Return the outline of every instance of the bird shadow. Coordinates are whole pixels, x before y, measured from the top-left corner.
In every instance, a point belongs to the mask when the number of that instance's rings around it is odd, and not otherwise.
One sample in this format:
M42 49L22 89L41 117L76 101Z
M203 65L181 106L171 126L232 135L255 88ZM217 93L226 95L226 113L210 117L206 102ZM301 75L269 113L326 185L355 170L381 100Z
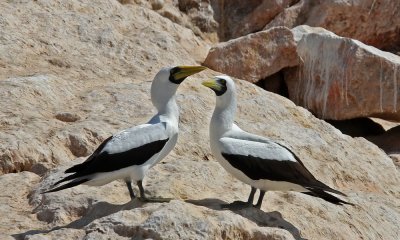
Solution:
M29 230L25 232L11 235L13 237L18 240L23 239L27 236L39 234L46 234L51 232L57 230L65 228L80 229L88 225L97 219L108 216L123 210L129 210L134 209L141 206L145 204L145 203L135 199L124 204L113 204L106 202L97 202L90 206L85 212L82 217L68 224L61 226L57 226L47 230Z
M259 209L254 207L238 208L231 208L227 209L220 206L228 204L220 199L206 198L208 199L194 200L186 200L185 202L200 206L206 207L213 210L221 211L226 210L230 210L235 213L243 217L248 219L253 222L262 227L272 227L284 229L288 231L296 240L307 240L301 237L300 231L292 224L283 218L280 212L276 211L270 212L265 212Z

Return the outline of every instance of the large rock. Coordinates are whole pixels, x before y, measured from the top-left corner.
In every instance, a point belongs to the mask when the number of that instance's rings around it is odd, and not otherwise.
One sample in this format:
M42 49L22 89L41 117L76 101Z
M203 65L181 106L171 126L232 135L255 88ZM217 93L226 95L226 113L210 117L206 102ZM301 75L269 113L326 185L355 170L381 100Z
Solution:
M298 3L285 9L270 22L266 25L265 29L276 26L284 26L291 28L300 25L307 25L317 27L322 27L342 36L356 39L366 44L374 46L378 48L390 50L399 50L400 38L400 34L399 30L400 26L400 1L352 0L351 4L346 0L326 0L322 1L306 0L300 0Z
M80 186L60 192L41 195L40 192L47 188L61 177L63 170L73 164L81 162L84 158L65 163L48 173L38 186L34 180L29 186L32 191L28 196L33 212L37 219L21 227L5 230L4 234L29 239L75 236L79 238L104 238L108 236L122 239L136 237L163 239L189 238L206 239L223 239L227 238L246 239L289 239L302 237L309 239L355 239L359 238L374 239L378 238L395 239L399 233L396 223L400 220L400 213L398 209L400 202L399 176L390 158L381 150L362 138L353 138L343 135L328 124L313 117L308 111L296 106L288 100L265 91L247 82L238 81L239 112L236 119L238 124L248 131L268 136L290 147L303 161L306 166L323 182L348 194L348 199L357 206L336 206L319 199L298 193L268 192L261 211L254 209L247 209L232 212L220 209L220 204L240 199L246 200L250 188L228 174L210 156L203 153L209 153L207 124L213 108L214 94L207 89L199 87L195 82L187 82L180 90L186 94L179 97L183 107L180 140L176 149L164 161L153 168L145 179L146 195L157 197L169 197L177 199L169 203L152 203L142 204L137 201L129 202L128 192L123 182L114 182L101 187ZM13 182L26 176L14 175ZM3 221L8 221L14 218L14 211L9 218ZM22 198L17 195L13 199ZM190 151L190 147L196 148Z
M213 42L218 42L218 23L214 19L214 12L209 0L157 0L147 1L141 0L138 4L144 7L149 8L155 11L161 15L182 26L190 29L198 36L205 40Z
M340 37L324 29L305 26L300 26L292 29L297 43L297 51L302 61L299 66L288 71L285 77L290 97L295 103L308 109L321 118L338 120L359 117L371 116L400 120L400 73L400 57L364 44L356 40Z
M211 0L212 5L215 13L215 18L219 25L218 33L219 33L220 40L225 41L259 31L277 15L286 8L298 1L299 0L254 0L246 1L236 0L232 1Z
M214 70L255 83L264 78L279 71L283 68L297 65L299 61L296 51L296 46L293 35L288 28L278 27L252 34L222 43L215 46L211 49L203 64L204 65Z
M154 112L149 99L150 81L161 66L180 64L196 64L195 55L205 44L191 33L151 10L128 4L122 5L112 0L68 0L62 1L41 0L37 1L1 1L0 60L0 91L5 100L0 102L1 124L1 163L7 166L7 171L19 171L0 176L0 239L37 239L125 239L140 238L167 239L352 239L397 239L400 234L398 226L400 200L399 175L390 158L380 149L362 138L350 138L286 99L270 93L244 81L238 81L239 107L236 122L246 130L270 137L292 149L321 181L348 194L348 199L357 206L337 206L300 193L268 192L262 209L246 209L239 211L220 210L221 203L247 199L250 188L226 173L210 154L208 139L208 125L215 102L214 93L200 85L200 80L219 73L209 71L200 73L184 82L178 91L178 100L181 107L180 137L176 148L164 161L151 169L145 179L146 194L152 196L171 197L175 199L168 203L151 203L129 202L128 192L123 182L116 181L101 187L80 186L56 193L39 194L59 179L64 169L85 159L82 155L90 153L104 138L117 131L146 121ZM34 173L26 171L33 171L43 176L42 180Z
M161 67L179 64L196 64L196 58L202 63L208 51L208 46L189 30L178 25L150 10L133 5L122 5L116 1L104 1L94 4L89 1L62 1L58 3L43 1L1 2L0 7L3 11L0 30L0 94L4 99L0 104L0 143L0 173L14 172L28 170L41 174L48 168L80 156L86 156L103 140L111 134L123 128L146 121L154 111L149 99L150 81ZM118 83L119 87L110 89L114 83ZM125 117L112 120L113 116Z

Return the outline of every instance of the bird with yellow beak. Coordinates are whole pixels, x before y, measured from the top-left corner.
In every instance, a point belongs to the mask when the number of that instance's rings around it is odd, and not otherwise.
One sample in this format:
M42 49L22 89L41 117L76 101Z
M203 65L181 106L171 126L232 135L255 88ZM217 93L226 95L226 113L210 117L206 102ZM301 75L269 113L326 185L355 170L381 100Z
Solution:
M153 79L151 87L151 100L158 112L147 123L126 129L107 138L88 158L85 162L73 166L65 171L66 174L70 174L54 184L52 189L45 192L54 192L73 187L82 184L93 186L98 186L103 185L118 179L123 179L126 183L131 199L136 198L132 186L132 181L138 185L141 200L150 200L145 195L142 182L148 170L167 156L169 152L173 149L177 141L178 135L179 109L176 100L176 92L179 86L187 77L202 71L207 67L199 66L176 66L161 69ZM57 187L60 183L67 182L67 183Z

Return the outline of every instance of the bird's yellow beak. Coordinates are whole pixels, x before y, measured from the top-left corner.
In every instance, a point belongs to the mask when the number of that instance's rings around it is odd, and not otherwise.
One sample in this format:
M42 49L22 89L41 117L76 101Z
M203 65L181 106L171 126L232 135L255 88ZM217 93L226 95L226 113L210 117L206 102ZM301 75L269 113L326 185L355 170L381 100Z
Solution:
M201 66L177 66L178 70L178 71L173 74L174 79L183 79L187 77L202 71L206 69L207 69L207 67Z
M217 91L221 91L223 87L222 85L218 83L215 79L211 79L209 80L203 81L202 84L203 85L207 87Z

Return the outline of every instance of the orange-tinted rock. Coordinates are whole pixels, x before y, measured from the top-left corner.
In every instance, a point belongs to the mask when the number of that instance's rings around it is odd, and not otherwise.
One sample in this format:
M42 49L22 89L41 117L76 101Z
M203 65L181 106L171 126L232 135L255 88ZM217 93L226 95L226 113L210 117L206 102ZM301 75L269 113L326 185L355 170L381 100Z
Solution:
M208 55L203 64L208 67L214 70L239 78L255 83L264 78L279 71L283 68L298 65L299 61L296 51L296 47L292 32L288 29L283 27L278 27L252 34L222 43L218 44L210 50Z
M305 26L300 26L292 29L297 43L297 51L303 62L299 66L286 72L285 79L288 86L289 96L295 103L308 109L320 118L327 119L340 120L361 117L374 116L389 119L400 119L400 57L364 44L356 40L340 37L324 29Z
M212 0L212 4L214 9L216 19L219 23L220 27L218 31L220 39L224 41L242 36L262 30L266 24L270 22L273 18L281 12L287 7L296 2L298 0L250 0L246 1L238 0L228 1Z
M276 26L284 26L291 28L301 24L317 27L322 27L341 36L352 38L381 49L398 50L400 43L400 1L394 0L391 1L387 0L382 1L374 0L353 0L350 5L348 0L326 0L322 1L306 0L300 0L297 4L285 9L268 24L265 29Z

